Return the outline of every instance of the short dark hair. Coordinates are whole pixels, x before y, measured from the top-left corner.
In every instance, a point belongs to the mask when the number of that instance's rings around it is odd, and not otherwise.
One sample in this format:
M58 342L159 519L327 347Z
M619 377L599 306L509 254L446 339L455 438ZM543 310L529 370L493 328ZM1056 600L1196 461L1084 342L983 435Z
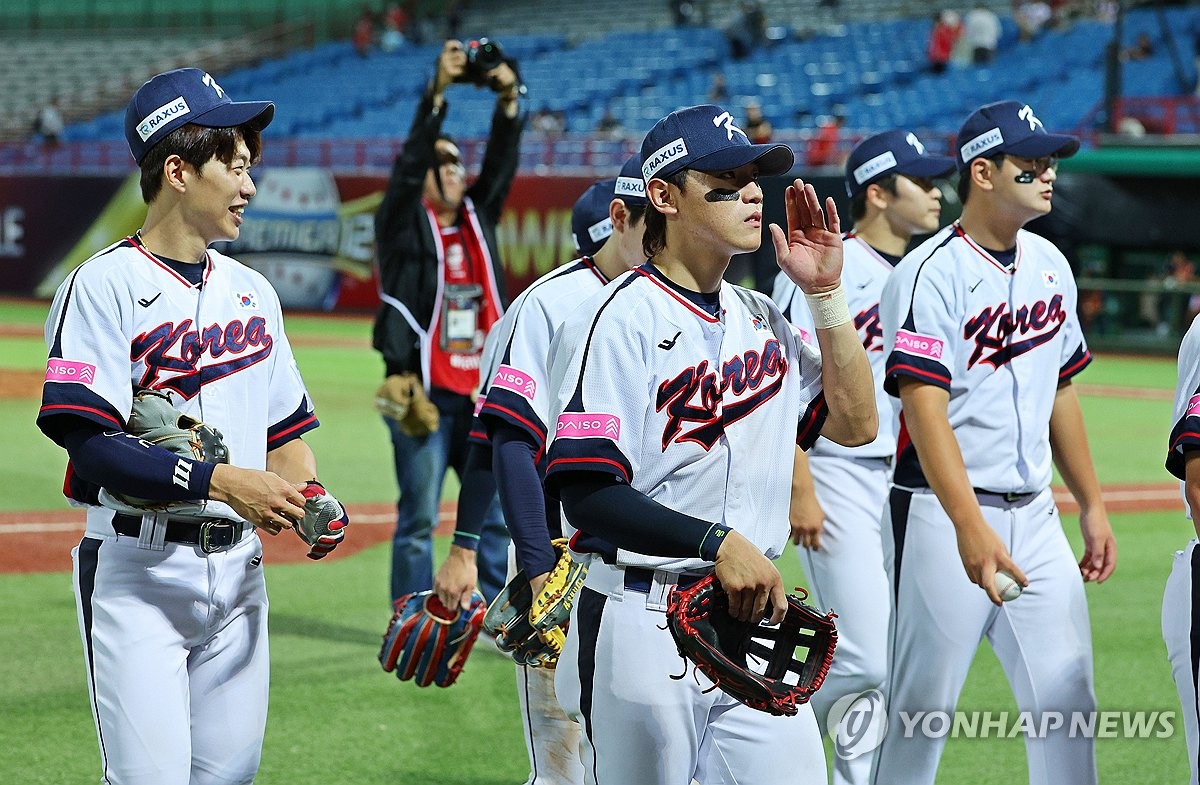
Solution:
M643 236L643 252L648 258L656 255L666 248L666 216L648 203L645 212L645 228ZM685 189L685 185L688 175L688 169L682 169L664 178L667 183L676 186L682 193Z
M867 202L867 189L865 188L851 198L851 215L854 222L862 220L866 216ZM893 173L885 176L867 186L876 185L893 195L897 195L897 174Z
M212 128L189 123L172 131L148 152L140 165L140 186L143 199L149 205L161 191L163 166L168 157L176 155L199 172L203 165L214 158L227 165L232 162L239 138L245 142L249 151L251 164L257 164L261 157L261 132L249 125Z
M624 202L629 218L627 223L631 226L636 226L638 222L645 218L649 209L648 202L630 204L629 202Z
M960 204L965 205L971 190L970 163L967 168L959 173L959 178L956 189ZM989 156L981 156L987 160L991 161L998 167L1002 166L1006 154L1002 152Z

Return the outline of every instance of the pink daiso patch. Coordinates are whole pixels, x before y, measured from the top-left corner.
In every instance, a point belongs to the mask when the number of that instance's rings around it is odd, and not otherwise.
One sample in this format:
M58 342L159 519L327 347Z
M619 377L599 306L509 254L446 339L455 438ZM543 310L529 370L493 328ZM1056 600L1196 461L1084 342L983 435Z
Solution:
M614 415L606 414L572 413L565 413L559 416L556 426L555 438L607 438L615 442L620 438L620 419Z
M479 394L476 398L473 415L477 417L480 413L486 402L486 396L483 394Z
M940 339L915 333L905 330L898 330L895 339L895 349L911 354L936 360L940 360L943 354L944 342Z
M809 345L813 346L817 345L812 334L805 329L801 328L796 328L803 342Z
M89 386L94 382L96 366L88 363L51 358L48 362L45 382L60 382L79 383Z
M520 370L508 365L501 365L493 378L490 387L506 389L521 395L532 402L534 399L537 385L535 380Z
M1189 417L1191 416L1200 415L1200 394L1192 396L1189 400L1185 415Z

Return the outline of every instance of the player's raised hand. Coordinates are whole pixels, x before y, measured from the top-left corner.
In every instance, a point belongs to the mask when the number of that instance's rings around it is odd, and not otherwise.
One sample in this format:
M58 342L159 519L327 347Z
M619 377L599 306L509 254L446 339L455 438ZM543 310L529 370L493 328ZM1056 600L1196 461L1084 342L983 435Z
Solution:
M730 530L718 550L715 565L715 578L729 597L729 610L731 615L744 622L754 622L763 618L769 599L772 609L770 624L777 624L782 621L788 606L781 576L774 564L762 554L754 544L734 530Z
M461 41L454 39L450 39L445 42L442 50L438 57L434 88L435 93L440 94L450 84L461 80L465 73L467 58L465 50Z
M1084 553L1079 563L1080 571L1085 582L1092 581L1100 583L1106 580L1116 568L1117 548L1115 538L1105 508L1081 510L1080 523L1084 546Z
M998 570L1003 570L1012 575L1022 588L1028 587L1028 579L1012 559L1007 549L993 529L981 520L977 525L956 528L958 547L964 568L970 580L984 590L995 605L1000 606L1003 601L995 586L995 575Z
M778 264L788 277L807 294L817 294L834 289L840 284L843 255L840 220L832 197L827 197L824 211L813 187L798 178L785 191L785 204L788 228L786 233L776 224L771 224L770 229L776 252Z
M216 464L210 484L209 498L226 503L243 518L258 528L272 535L286 528L291 528L294 522L304 518L306 500L301 491L306 483L293 484L272 472L239 467L228 464Z
M451 545L449 554L434 577L433 590L445 607L449 609L459 608L470 609L473 593L476 587L478 572L475 551L455 545Z

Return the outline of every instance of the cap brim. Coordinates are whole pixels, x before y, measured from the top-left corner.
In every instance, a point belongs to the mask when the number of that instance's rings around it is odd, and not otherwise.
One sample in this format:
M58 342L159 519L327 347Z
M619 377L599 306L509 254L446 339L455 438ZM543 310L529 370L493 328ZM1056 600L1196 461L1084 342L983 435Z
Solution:
M1080 143L1075 137L1061 134L1037 134L1011 145L1004 145L1002 149L1004 153L1032 159L1055 155L1060 158L1066 158L1075 154L1080 149Z
M735 169L750 163L757 163L759 167L759 176L767 177L787 173L794 166L795 156L790 147L784 144L755 144L753 145L731 147L702 156L688 163L686 168L709 172Z
M259 132L265 129L273 119L275 108L273 103L268 101L256 101L252 102L236 102L219 105L208 111L194 117L188 118L187 122L207 127L221 128L248 125Z

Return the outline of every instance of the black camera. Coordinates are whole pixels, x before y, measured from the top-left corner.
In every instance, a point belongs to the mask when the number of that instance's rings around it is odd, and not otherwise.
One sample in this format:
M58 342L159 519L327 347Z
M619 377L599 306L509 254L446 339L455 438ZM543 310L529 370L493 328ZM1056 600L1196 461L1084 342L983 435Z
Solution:
M469 41L466 47L467 62L464 76L466 80L480 86L489 86L489 81L487 73L506 62L506 58L499 44L486 38Z

